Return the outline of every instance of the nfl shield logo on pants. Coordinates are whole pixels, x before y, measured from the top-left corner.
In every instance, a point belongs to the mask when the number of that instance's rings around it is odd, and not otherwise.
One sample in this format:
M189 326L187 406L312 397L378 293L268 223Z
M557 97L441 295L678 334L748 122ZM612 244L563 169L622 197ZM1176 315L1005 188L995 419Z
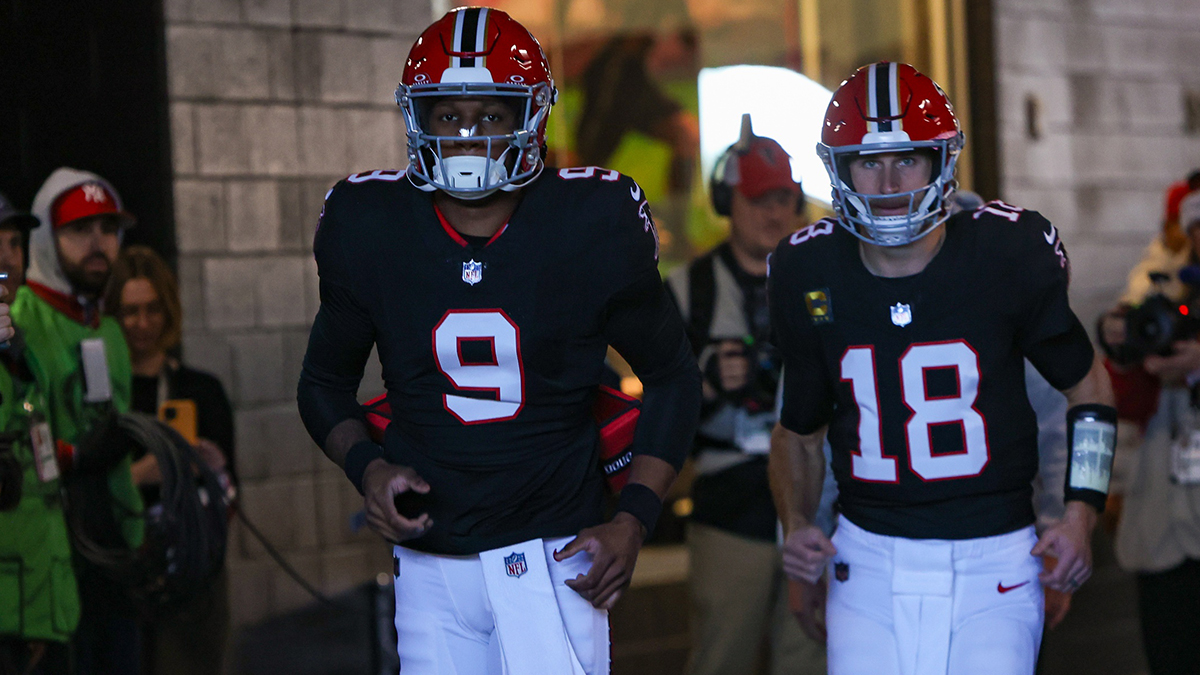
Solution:
M912 317L911 307L907 304L898 303L890 308L892 321L896 326L903 327L911 323Z
M472 260L463 263L462 270L462 280L470 285L474 285L482 280L482 272L483 264Z
M503 559L506 566L507 575L513 577L519 577L527 571L527 567L524 553L519 553L515 552Z

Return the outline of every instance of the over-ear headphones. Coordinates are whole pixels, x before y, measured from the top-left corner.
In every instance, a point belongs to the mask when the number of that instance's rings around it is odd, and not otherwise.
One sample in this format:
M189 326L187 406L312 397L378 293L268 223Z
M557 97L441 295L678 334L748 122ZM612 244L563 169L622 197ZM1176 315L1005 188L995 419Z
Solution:
M732 162L732 167L730 160L738 157L741 153L736 150L738 144L734 144L725 150L718 159L710 176L709 189L713 209L720 216L727 217L731 215L732 192L733 186L736 182L736 175L732 179L729 175L729 171L737 172L737 161Z

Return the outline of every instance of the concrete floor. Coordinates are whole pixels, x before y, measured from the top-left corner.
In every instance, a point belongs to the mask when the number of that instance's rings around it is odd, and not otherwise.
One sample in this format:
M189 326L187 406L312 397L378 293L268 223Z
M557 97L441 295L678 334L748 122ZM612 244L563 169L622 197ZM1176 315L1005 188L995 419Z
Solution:
M393 596L385 574L380 587L370 582L335 599L332 605L314 605L239 631L230 672L248 675L283 672L295 675L322 675L376 673L395 673L394 631L391 624ZM1096 570L1091 580L1074 596L1072 608L1062 625L1047 635L1042 648L1043 663L1039 675L1148 675L1141 649L1134 578L1116 567L1109 539L1100 532L1095 541ZM649 546L641 554L633 583L611 615L613 675L683 675L689 652L687 578L687 551L683 545ZM753 673L733 673L729 675L761 675Z
M1118 567L1112 552L1112 540L1101 531L1094 537L1093 550L1095 569L1093 576L1073 598L1071 610L1060 626L1046 635L1043 643L1040 675L1146 675L1148 671L1141 645L1135 578Z

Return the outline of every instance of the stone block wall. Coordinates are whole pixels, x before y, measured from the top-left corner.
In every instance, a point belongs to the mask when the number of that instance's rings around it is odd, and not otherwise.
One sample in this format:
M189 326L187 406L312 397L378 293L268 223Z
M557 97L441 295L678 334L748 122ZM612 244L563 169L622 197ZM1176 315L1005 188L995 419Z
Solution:
M1165 187L1200 165L1200 132L1187 129L1186 97L1200 91L1200 70L1195 64L1200 48L1200 4L1194 0L994 0L1002 193L1007 201L1043 212L1060 230L1073 261L1072 301L1086 326L1123 290L1127 273L1160 227ZM1033 140L1027 133L1027 99L1036 107L1041 136Z
M408 49L431 18L430 0L164 0L180 281L185 313L184 357L190 364L217 374L234 403L243 510L300 572L324 592L336 593L391 569L389 549L370 533L351 531L350 516L361 508L361 499L337 468L323 456L302 427L296 408L295 388L318 295L311 243L324 194L337 180L353 172L404 166L404 125L392 98ZM249 532L235 525L229 555L234 620L240 625L308 603L312 599L275 564ZM360 393L364 397L383 391L375 362Z

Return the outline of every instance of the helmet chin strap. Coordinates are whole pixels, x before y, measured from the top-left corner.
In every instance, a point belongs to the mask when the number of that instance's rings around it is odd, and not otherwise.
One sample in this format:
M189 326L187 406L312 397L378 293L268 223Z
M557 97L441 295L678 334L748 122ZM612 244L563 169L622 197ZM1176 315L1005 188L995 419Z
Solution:
M500 184L508 178L508 173L503 163L484 156L475 156L461 155L444 158L434 157L433 181L440 184L444 190L459 199L470 200L483 199L500 188ZM485 190L486 186L496 186Z

